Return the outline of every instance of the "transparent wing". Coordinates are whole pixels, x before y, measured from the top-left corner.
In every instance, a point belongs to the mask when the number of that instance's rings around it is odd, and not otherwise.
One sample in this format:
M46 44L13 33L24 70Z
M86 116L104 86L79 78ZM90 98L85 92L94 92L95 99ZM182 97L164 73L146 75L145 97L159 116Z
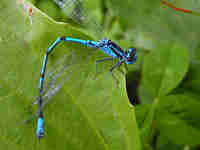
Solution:
M74 52L70 52L62 57L63 58L58 59L56 63L47 69L47 73L45 77L43 93L42 92L43 106L41 107L45 108L52 98L64 85L67 80L69 80L72 74L72 72L70 68L73 65L75 65L75 55L72 53ZM39 110L36 110L32 115L23 121L23 125L25 123L27 123L30 121L39 114ZM28 108L28 112L34 105L38 104L38 102L39 96L31 98L33 99L32 105L31 103L29 107Z

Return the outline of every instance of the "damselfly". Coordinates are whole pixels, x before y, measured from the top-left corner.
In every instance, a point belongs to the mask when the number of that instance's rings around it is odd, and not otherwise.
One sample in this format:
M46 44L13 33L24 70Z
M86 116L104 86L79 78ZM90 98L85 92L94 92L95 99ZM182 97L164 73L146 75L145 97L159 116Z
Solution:
M71 71L72 63L76 68L76 65L74 61L75 60L74 57L73 53L71 53L67 52L69 53L65 55L57 61L56 62L54 65L49 68L46 77L46 81L44 85L43 90L41 94L43 98L43 102L41 107L44 108L49 102L56 93L64 86L65 82L69 80L71 77ZM33 114L23 121L23 123L27 123L30 121L40 113L37 109ZM28 110L29 110L34 106L32 105L38 104L39 100L39 97L33 97L32 99L34 100L30 106L29 105Z
M128 64L132 64L136 61L137 57L135 48L130 48L126 51L123 49L117 44L111 40L107 39L102 39L98 41L86 40L74 38L66 36L67 37L62 36L64 37L59 37L51 44L47 50L45 55L44 56L41 72L41 75L39 85L39 95L38 102L39 112L39 116L37 126L37 137L40 138L44 136L44 131L43 102L42 98L43 94L44 87L43 87L46 69L46 68L48 57L52 52L55 47L61 42L71 42L76 43L87 46L87 47L92 48L98 49L100 50L110 57L105 58L100 60L97 60L96 63L97 64L104 61L117 59L119 61L114 66L110 68L110 72L113 77L117 81L116 77L112 74L113 70L123 64L127 65ZM54 0L58 6L66 12L71 6L70 3L72 3L79 2L74 0L72 1L67 0L64 2L59 0L59 1ZM72 11L72 16L68 16L76 22L80 21L80 23L84 23L85 19L86 21L86 16L82 16L83 11L79 14L76 14L78 13Z

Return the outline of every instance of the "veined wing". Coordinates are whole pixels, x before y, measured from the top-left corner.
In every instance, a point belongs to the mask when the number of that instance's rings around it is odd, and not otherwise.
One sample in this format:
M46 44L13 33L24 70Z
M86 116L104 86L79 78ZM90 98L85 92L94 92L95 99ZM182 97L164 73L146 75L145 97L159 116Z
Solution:
M43 103L42 107L44 108L50 102L52 98L65 84L70 78L72 74L72 71L69 69L73 66L71 65L75 65L75 55L73 55L73 52L69 52L71 53L68 53L61 58L51 67L47 69L47 76L45 77L44 88L42 93ZM36 110L32 115L23 121L23 123L27 123L37 116L39 112L39 110ZM32 97L33 101L28 108L29 111L34 105L38 104L38 100L39 98L38 96L36 97Z

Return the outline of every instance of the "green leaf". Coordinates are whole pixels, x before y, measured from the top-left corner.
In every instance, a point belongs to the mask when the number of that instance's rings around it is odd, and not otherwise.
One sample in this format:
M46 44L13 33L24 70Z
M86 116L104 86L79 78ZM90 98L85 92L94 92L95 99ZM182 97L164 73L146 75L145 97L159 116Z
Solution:
M149 111L150 111L151 105L149 104L141 104L143 105L139 105L135 107L136 118L139 128L142 128L144 124L145 118L146 118Z
M181 88L182 87L186 89L191 90L195 92L199 93L200 89L200 81L199 76L200 78L200 72L199 68L200 62L199 60L200 56L200 48L199 46L195 48L194 47L190 54L190 66L185 78L184 82L181 84Z
M155 113L155 119L153 128L154 128L159 131L157 132L159 133L158 138L159 136L157 143L158 143L158 147L162 148L167 147L179 147L182 145L193 145L199 144L200 132L200 128L199 111L200 103L197 97L191 96L191 94L176 94L178 95L173 95L165 96L161 97L160 103ZM137 121L139 124L141 135L145 134L143 133L145 125L145 121L148 117L148 116L151 106L150 104L144 104L136 107L136 113ZM145 142L144 140L143 143Z
M143 146L145 149L149 147L151 145L152 141L152 136L154 135L155 119L155 111L157 107L158 101L160 100L156 99L154 103L155 104L149 105L151 104L144 104L138 107L137 105L136 109L136 113L137 121L139 125L140 129L140 135Z
M132 28L132 27L137 25L138 24L143 24L143 23L151 20L153 16L152 17L153 12L156 12L159 8L159 6L160 2L156 0L151 1L143 0L137 0L133 1L131 0L127 0L126 2L119 0L110 0L106 3L108 4L108 8L111 8L112 12L119 18L120 22L127 31L128 28Z
M188 68L189 59L188 56L187 50L182 46L176 43L168 43L168 45L159 45L148 55L144 58L143 75L143 83L142 83L145 89L149 91L153 97L162 96L160 95L165 95L178 85L183 78Z
M94 61L99 57L106 57L102 52L95 52L97 57L88 57L92 50L81 45L69 43L63 43L57 46L48 60L47 73L49 68L56 69L52 67L59 59L73 51L77 59L75 67L71 66L72 74L67 74L70 78L59 91L53 95L50 103L45 110L45 136L42 140L38 141L35 134L36 120L30 124L20 125L29 113L26 109L35 99L38 93L38 87L41 65L44 53L53 41L60 36L66 36L88 40L92 38L68 24L56 22L38 9L25 1L20 2L1 0L0 19L0 50L0 77L0 98L1 107L0 111L3 121L0 122L0 132L1 134L0 141L7 144L1 144L1 148L8 147L5 149L20 149L24 150L31 149L68 149L72 150L93 149L97 150L108 149L123 149L131 150L133 149L140 150L140 144L138 132L134 114L134 108L130 106L126 93L125 86L125 78L117 71L114 72L120 81L119 88L116 88L115 82L106 70L111 64L105 63L104 73L100 74L97 79L92 78L95 74L95 65ZM24 12L24 4L33 8L33 24L31 25L27 12ZM65 66L71 61L66 58Z
M134 5L133 1L127 0L129 1L124 2L119 0L108 0L110 1L106 1L109 9L110 7L112 11L115 16L117 16L121 24L125 27L129 25L133 25L132 21L134 21L132 16L133 15L129 15L130 13L133 14L132 13L134 9ZM130 21L127 21L128 20Z
M44 0L46 1L40 0L42 1L38 1L38 3L36 3L37 8L38 8L55 20L59 21L60 18L61 20L62 14L61 16L61 11L55 4L52 0Z
M161 134L165 136L171 141L176 144L183 144L194 145L199 144L200 132L200 124L199 113L200 102L196 98L191 96L191 95L188 96L184 94L185 95L178 94L180 95L172 95L166 96L161 98L160 107L157 113L156 118L156 128L158 128Z
M162 150L166 150L170 149L171 150L184 149L184 146L184 145L182 145L174 144L173 141L169 140L167 136L166 136L161 133L160 132L158 138L156 142L157 142L156 147L156 149ZM190 147L187 145L185 145L186 148L188 147L186 146Z
M130 36L125 40L137 39L137 36L141 34L146 34L146 38L148 36L150 40L152 40L155 45L157 44L164 43L173 39L177 41L186 47L190 50L193 50L198 44L199 35L200 31L199 28L200 22L197 17L192 15L181 12L176 11L164 5L158 0L154 0L150 1L146 0L133 0L135 1L129 0L125 2L118 0L109 0L108 8L111 8L113 13L118 17L121 24L124 25L124 30L127 31L123 34ZM179 2L174 2L170 1L168 2L173 3L178 7L187 8L191 10L196 10L199 5L197 1L193 2L188 1L184 0ZM142 48L148 46L146 41L143 43L139 43ZM146 49L151 49L151 44L150 46ZM135 42L137 41L132 41Z
M168 43L168 45L160 45L151 51L149 55L147 55L144 59L143 74L143 78L142 83L140 86L140 94L143 94L143 98L146 100L141 102L144 103L151 103L150 99L151 100L154 100L152 107L148 112L148 114L144 119L144 121L141 132L142 138L145 143L147 143L152 140L152 136L154 128L155 113L159 107L160 96L167 94L174 88L177 86L184 76L188 68L189 59L188 56L186 49L183 47L175 43Z

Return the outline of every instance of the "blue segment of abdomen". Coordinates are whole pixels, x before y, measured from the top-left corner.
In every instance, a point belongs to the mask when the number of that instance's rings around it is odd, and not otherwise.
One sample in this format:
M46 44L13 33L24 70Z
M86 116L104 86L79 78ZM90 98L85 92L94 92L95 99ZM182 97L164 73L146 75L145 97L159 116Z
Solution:
M88 41L79 39L67 37L66 36L65 41L69 41L82 44L85 45L87 45L87 42Z
M43 118L40 117L38 120L37 127L37 137L39 138L43 136L44 134L44 130L43 125L44 127L44 122Z
M102 47L100 48L98 48L108 55L113 57L114 58L118 56L111 50L113 49Z

